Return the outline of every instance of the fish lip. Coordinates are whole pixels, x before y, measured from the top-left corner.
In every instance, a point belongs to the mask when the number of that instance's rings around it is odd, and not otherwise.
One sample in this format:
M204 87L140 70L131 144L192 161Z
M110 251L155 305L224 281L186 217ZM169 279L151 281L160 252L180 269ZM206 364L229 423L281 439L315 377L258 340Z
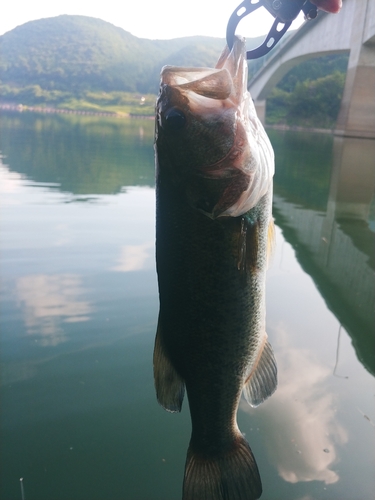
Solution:
M174 88L178 88L184 92L190 91L203 97L215 100L224 100L230 97L234 93L233 84L234 86L233 74L227 67L201 68L189 68L169 65L162 67L161 76L160 88L167 86Z

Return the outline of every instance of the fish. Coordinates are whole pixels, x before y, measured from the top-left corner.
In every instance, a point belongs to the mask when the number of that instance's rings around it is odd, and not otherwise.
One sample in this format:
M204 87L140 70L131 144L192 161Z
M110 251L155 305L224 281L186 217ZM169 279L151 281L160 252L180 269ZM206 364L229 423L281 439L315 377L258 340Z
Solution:
M166 66L161 71L160 91L156 104L155 137L156 189L156 262L160 304L153 358L154 380L158 402L169 412L180 412L186 390L190 411L192 430L186 460L182 496L183 500L257 500L262 492L260 474L250 446L238 428L236 416L242 392L249 405L256 407L273 393L277 385L277 370L275 358L265 330L265 277L274 238L272 203L274 155L270 141L257 115L247 87L247 69L245 40L237 36L232 49L226 46L214 68L189 68Z

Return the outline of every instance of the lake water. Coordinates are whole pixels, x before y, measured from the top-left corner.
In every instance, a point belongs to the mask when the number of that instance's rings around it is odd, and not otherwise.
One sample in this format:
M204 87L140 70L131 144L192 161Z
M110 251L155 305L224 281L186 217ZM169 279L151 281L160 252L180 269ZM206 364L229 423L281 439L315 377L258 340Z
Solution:
M190 435L190 422L187 402L180 415L166 413L156 402L153 383L152 356L158 308L158 300L154 258L154 195L153 121L71 116L3 113L2 120L0 179L1 199L1 500L80 500L179 500L181 494L185 457ZM251 445L263 479L263 500L373 500L375 488L374 333L375 141L270 130L276 156L274 213L277 229L277 247L267 279L267 329L278 362L279 384L277 392L256 410L241 401L238 424Z

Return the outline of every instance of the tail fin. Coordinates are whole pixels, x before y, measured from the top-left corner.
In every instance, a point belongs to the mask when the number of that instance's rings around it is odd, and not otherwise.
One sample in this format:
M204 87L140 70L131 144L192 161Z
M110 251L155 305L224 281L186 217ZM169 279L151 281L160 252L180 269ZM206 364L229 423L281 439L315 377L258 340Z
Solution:
M187 456L183 489L183 500L256 500L262 495L262 486L258 468L250 447L242 435L239 435L233 448L230 452L216 457L207 459L195 454L190 443Z

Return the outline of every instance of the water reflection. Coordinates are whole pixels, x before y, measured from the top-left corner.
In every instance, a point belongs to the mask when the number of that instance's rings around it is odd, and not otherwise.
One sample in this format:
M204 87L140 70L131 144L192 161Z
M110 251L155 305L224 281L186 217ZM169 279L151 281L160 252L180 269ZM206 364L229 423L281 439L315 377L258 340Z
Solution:
M335 218L339 220L356 218L362 220L370 226L371 218L374 215L370 213L371 204L374 199L375 189L375 141L356 138L335 137L333 147L333 163L328 204L328 212L333 213ZM372 267L375 269L375 259L373 254L369 255ZM356 240L352 242L356 245Z
M297 138L289 134L280 135L271 133L276 151L276 166L274 208L275 221L283 230L284 237L294 246L301 265L312 276L327 304L351 336L358 357L370 372L375 374L375 353L374 349L375 321L374 309L375 299L374 273L375 265L375 235L372 229L372 207L375 184L375 141L349 138L336 138L317 136L314 142L307 136L301 136L296 149L291 144ZM290 144L287 149L282 141Z
M13 194L19 192L21 188L21 184L22 176L21 174L13 171L9 171L6 167L3 166L0 156L0 175L2 196L4 197L8 194ZM5 204L9 205L10 200L3 198L2 203L4 206ZM14 198L13 203L17 201Z
M81 299L85 294L80 276L65 274L61 275L32 275L19 277L16 284L16 293L22 310L27 333L38 337L39 346L55 346L68 340L62 327L62 323L75 323L89 320L92 307L89 302Z
M279 388L267 404L257 409L258 416L267 426L266 444L271 462L275 465L281 477L286 481L291 483L315 481L321 481L328 485L339 481L339 475L334 469L338 456L336 448L348 441L347 431L337 419L337 403L335 395L327 390L327 383L332 374L329 366L314 358L310 350L294 348L295 340L282 326L277 329L278 346L277 355L279 378ZM240 408L254 416L254 411L243 402Z
M70 115L48 115L28 113L23 115L3 113L1 121L2 143L1 148L6 163L11 165L13 170L22 173L37 182L55 183L61 191L67 191L76 194L100 194L119 193L123 186L137 185L154 186L154 162L153 141L154 125L152 120L106 119L95 117L85 117Z
M150 258L154 256L154 240L138 245L127 245L122 248L120 256L116 265L112 269L113 271L124 272L134 271L143 269Z
M1 168L1 270L2 452L0 497L20 499L19 478L24 476L26 499L50 500L123 498L180 499L181 477L190 430L188 411L173 418L156 405L152 374L152 352L158 303L154 265L154 204L153 123L111 120L24 115L2 116L2 146L6 167ZM272 500L369 500L374 492L373 399L373 342L371 298L373 293L375 206L373 195L374 152L370 142L271 131L277 162L274 211L278 227L276 251L267 284L267 329L279 366L279 388L269 401L254 410L242 402L239 414L240 427L246 434L258 462L264 485L263 497Z

